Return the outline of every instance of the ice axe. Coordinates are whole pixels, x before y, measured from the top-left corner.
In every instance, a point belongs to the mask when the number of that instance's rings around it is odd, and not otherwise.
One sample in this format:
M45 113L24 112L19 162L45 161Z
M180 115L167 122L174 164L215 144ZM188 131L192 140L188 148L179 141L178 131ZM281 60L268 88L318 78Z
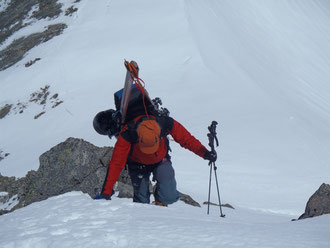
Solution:
M217 168L214 162L209 161L210 171L209 184L208 201L208 205L207 214L209 214L210 202L211 186L212 170L213 168L215 176L217 191L219 204L220 210L220 217L225 217L225 216L222 211L222 207L220 197L219 187L218 183L217 174ZM217 140L216 125L219 124L215 121L212 121L211 125L208 127L209 133L207 134L209 141L209 145L211 149L211 152L216 153L215 151L214 142L216 142L216 146L218 147L219 145L218 138Z

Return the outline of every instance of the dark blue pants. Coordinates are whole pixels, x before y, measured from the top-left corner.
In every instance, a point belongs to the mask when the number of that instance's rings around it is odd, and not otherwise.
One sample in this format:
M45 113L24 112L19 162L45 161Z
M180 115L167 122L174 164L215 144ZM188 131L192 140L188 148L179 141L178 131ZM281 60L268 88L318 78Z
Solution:
M153 181L157 181L156 188L154 194L155 200L161 203L171 204L175 202L179 199L179 193L176 188L176 183L174 170L171 161L168 159L164 159L161 163L154 165L143 165L132 162L128 163L129 175L130 175L134 191L133 201L141 203L150 203L150 199L149 180L151 173L153 173Z

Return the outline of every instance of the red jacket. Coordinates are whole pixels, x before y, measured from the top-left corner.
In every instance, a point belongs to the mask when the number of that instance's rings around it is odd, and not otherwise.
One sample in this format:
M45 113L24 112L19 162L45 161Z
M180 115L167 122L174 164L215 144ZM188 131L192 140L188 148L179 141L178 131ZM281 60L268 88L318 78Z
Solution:
M168 152L168 147L166 143L166 135L169 134L183 147L193 152L203 158L207 150L201 143L201 142L191 135L181 124L170 117L164 117L157 119L162 129L163 135L161 139L159 148L156 154L145 154L140 151L138 146L132 139L132 135L129 131L128 125L125 125L121 131L113 151L112 158L109 163L109 170L107 179L103 191L104 194L111 194L113 187L117 180L122 170L125 166L128 158L133 161L139 163L146 165L156 164L164 159ZM142 117L135 118L134 123Z

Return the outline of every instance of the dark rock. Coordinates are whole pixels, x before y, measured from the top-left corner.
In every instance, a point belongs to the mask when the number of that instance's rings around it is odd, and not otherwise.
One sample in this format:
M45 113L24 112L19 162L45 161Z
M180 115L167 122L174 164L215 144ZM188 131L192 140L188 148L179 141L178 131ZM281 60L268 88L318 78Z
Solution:
M65 12L65 15L67 16L71 15L70 16L75 12L79 9L78 8L74 8L74 6L69 7Z
M55 108L64 102L62 101L57 101L53 104L52 108Z
M25 64L25 67L30 67L32 65L37 61L41 60L41 58L35 58L37 59L31 60Z
M34 119L37 119L41 116L47 112L43 111L38 114L34 116Z
M38 171L29 171L25 177L18 179L14 177L4 177L0 175L0 192L8 192L8 198L18 195L18 203L11 211L28 205L34 202L44 200L50 197L73 191L81 191L90 195L91 198L95 198L102 190L113 148L109 147L97 147L81 139L69 138L64 142L62 142L40 156L40 165ZM118 197L133 198L133 189L127 169L124 169L120 175L114 190L119 192ZM180 199L189 204L196 206L200 205L187 195L180 194ZM6 211L2 211L4 214Z
M58 97L58 93L54 94L51 98L52 99L57 99Z
M117 184L115 190L119 191L118 197L121 198L133 198L133 187L131 183L130 176L129 176L127 167L125 167L125 168L121 173L118 179Z
M100 163L100 158L105 158L109 161L113 150L109 147L99 148L83 140L79 139L69 138L65 142L61 143L40 156L40 166L37 172L39 175L38 180L34 182L39 193L46 197L62 194L69 191L80 190L85 193L88 193L93 199L96 195L95 192L95 188L102 188L107 168L107 163L105 164Z
M0 203L4 203L8 201L9 199L8 193L7 192L3 192L6 194L0 194ZM1 191L0 193L2 193Z
M62 4L57 2L57 0L39 0L39 8L38 10L33 12L32 17L38 19L38 20L48 18L54 18L58 16L59 16L62 11L61 9L62 5Z
M197 207L201 207L199 203L194 200L188 195L184 194L180 192L179 193L179 199L187 204Z
M4 118L10 111L12 107L12 104L7 104L1 108L0 111L0 119Z
M330 185L328 184L323 183L316 192L312 195L308 201L305 209L305 213L304 213L297 219L303 219L318 216L325 214L329 214L330 212Z
M34 92L30 95L30 99L29 102L32 102L37 103L41 105L45 104L47 100L48 95L50 94L49 90L50 86L49 85L45 85L45 87L41 87L39 91Z
M0 210L0 215L6 214L10 212L11 211L5 210Z
M27 107L27 103L23 103L19 101L18 102L13 109L16 114L18 114L16 113L22 114Z
M14 198L17 194L18 196L18 192L21 186L20 184L21 182L20 180L16 180L16 178L14 177L5 177L1 175L0 176L0 192L6 192L8 193L6 199L7 197L7 203L13 196ZM10 210L2 209L0 209L0 215L3 214L7 213L16 209L15 207ZM3 203L5 203L4 201Z
M8 196L9 198L16 194L18 191L19 186L15 177L7 177L0 175L0 192L8 192Z

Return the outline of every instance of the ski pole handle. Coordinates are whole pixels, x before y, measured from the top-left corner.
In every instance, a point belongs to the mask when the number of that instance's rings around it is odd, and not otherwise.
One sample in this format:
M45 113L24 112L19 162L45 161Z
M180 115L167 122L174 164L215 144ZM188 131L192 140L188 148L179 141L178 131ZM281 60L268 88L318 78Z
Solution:
M219 144L216 134L217 136L216 129L216 125L219 124L215 121L212 121L211 125L208 128L208 129L210 133L207 134L207 135L209 139L209 146L210 146L212 151L216 150L214 148L214 139L216 142L216 146L219 146Z
M216 134L216 125L219 124L215 121L212 121L211 125L208 127L209 131L213 134Z
M212 134L210 133L207 134L209 141L208 145L209 145L212 151L214 151L214 138Z

